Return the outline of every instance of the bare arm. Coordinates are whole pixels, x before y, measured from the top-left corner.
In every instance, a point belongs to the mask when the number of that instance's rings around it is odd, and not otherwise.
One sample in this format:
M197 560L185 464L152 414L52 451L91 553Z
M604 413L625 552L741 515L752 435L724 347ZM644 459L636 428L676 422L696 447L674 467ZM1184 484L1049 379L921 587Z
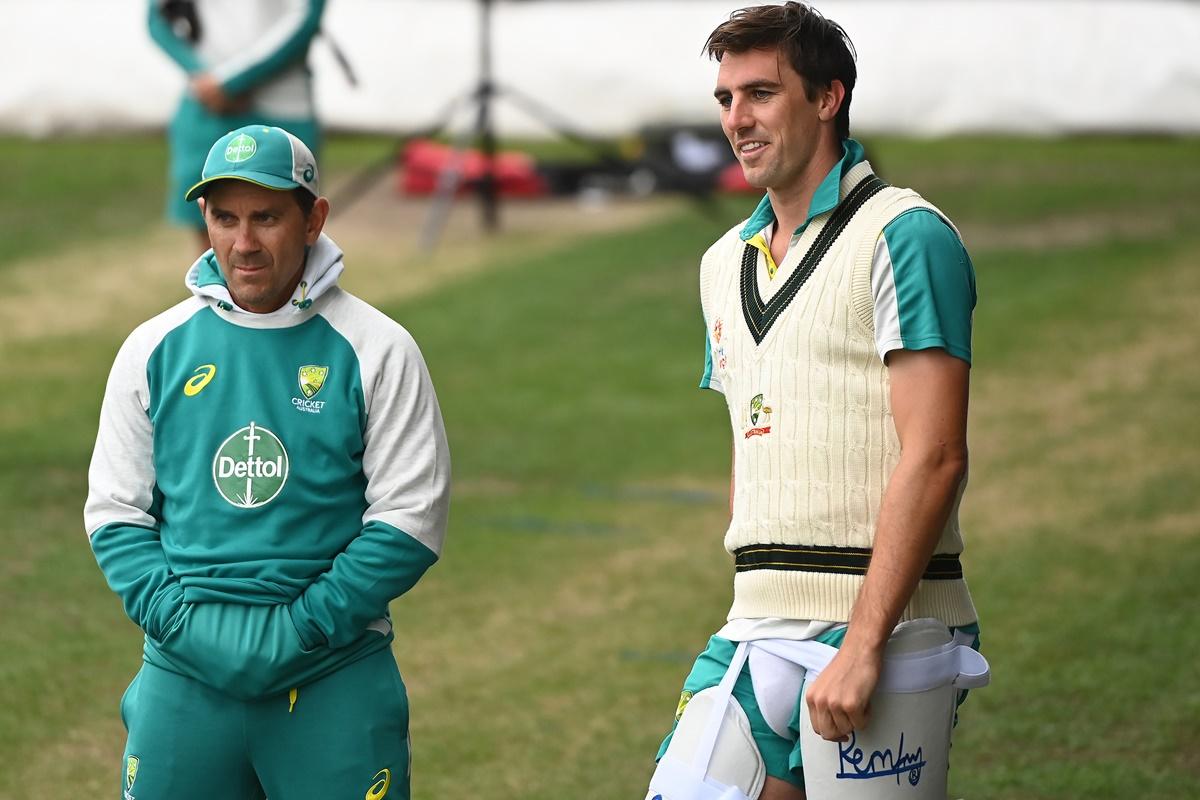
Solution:
M870 565L851 615L848 630L838 654L809 690L807 699L814 730L827 740L844 741L853 729L865 727L868 719L868 702L880 676L884 647L929 562L967 467L966 426L970 365L940 349L914 351L900 350L889 354L892 410L901 448L901 458L890 479L881 506Z

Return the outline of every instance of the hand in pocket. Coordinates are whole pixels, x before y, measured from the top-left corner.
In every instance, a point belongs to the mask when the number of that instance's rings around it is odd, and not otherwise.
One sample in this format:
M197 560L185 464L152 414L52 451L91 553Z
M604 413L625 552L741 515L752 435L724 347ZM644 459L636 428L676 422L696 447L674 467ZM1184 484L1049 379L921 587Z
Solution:
M286 605L241 605L225 603L186 604L178 621L162 640L154 640L155 649L175 668L217 690L241 699L253 699L286 690L289 678L303 671L303 665L317 657L316 651L304 651Z

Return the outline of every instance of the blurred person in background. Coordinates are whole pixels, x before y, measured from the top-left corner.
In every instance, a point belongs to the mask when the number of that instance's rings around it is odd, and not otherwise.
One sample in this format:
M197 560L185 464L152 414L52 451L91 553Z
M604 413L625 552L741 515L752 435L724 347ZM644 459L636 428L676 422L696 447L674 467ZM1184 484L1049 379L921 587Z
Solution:
M803 710L820 740L845 742L867 726L889 639L902 620L922 620L959 648L978 648L977 616L958 559L963 547L957 516L967 468L966 423L975 281L971 259L948 219L913 191L889 187L875 176L861 145L849 135L849 106L857 75L853 49L845 30L803 3L738 10L710 34L705 50L720 64L715 93L723 128L748 181L766 193L752 215L729 230L703 256L700 272L701 304L707 332L702 386L724 394L732 425L731 521L724 542L735 561L734 598L725 626L711 638L685 681L674 728L661 746L649 796L674 800L711 795L671 790L671 775L687 771L700 744L711 747L718 724L721 733L706 765L721 767L742 793L719 796L798 800L806 795L800 742ZM778 642L820 642L829 661L805 690L805 668L783 669L760 648ZM714 694L723 680L738 709L723 712L726 694ZM865 780L843 780L841 791L853 793ZM883 782L897 780L895 771L880 774Z
M439 557L448 517L450 462L441 412L422 354L407 331L379 311L339 288L343 253L323 231L330 204L319 194L316 158L298 138L280 128L255 125L231 131L212 146L199 181L185 196L199 203L214 245L186 273L191 297L136 328L120 349L107 382L89 478L84 524L98 565L132 621L144 631L141 667L119 704L128 733L121 774L125 800L304 800L409 798L410 753L408 697L393 655L389 603L410 589Z
M170 156L167 213L169 220L194 229L200 253L211 247L203 218L195 205L182 200L186 189L197 182L210 144L230 130L254 123L280 126L292 132L319 156L321 139L313 101L312 75L307 64L308 49L319 28L326 0L149 0L149 31L154 41L187 74L187 87L167 130Z

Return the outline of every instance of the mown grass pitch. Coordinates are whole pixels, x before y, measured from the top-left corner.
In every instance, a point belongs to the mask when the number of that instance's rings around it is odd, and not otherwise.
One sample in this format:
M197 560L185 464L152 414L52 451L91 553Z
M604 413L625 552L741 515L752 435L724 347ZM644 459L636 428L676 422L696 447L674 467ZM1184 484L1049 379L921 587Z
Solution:
M916 186L961 224L976 264L979 288L972 395L972 475L964 506L968 572L995 681L967 701L953 752L952 793L969 798L1188 798L1200 795L1200 689L1195 575L1200 574L1199 423L1200 342L1194 310L1200 299L1200 151L1195 140L963 140L940 142L869 141L887 179ZM411 595L396 603L397 655L412 697L416 797L639 798L692 656L722 619L730 598L730 563L721 548L728 470L728 423L719 397L695 390L703 338L695 292L697 256L752 200L724 202L719 221L681 207L674 215L527 254L526 243L498 243L484 268L393 302L382 282L369 297L408 327L423 347L442 401L455 462L455 490L446 555ZM80 530L86 471L104 378L119 341L159 299L149 279L112 294L102 288L125 277L120 263L164 237L121 222L112 233L84 207L41 190L23 197L62 223L33 242L6 243L0 276L11 281L0 330L7 382L0 410L0 615L0 798L102 796L117 790L123 734L115 706L139 659L138 636L105 586ZM74 281L92 286L106 313L53 303ZM105 215L136 207L157 215L158 189L111 196ZM10 310L44 302L45 331L9 329ZM19 187L0 199L0 231L23 236L10 206L23 198ZM118 144L76 142L73 151L104 164ZM186 258L161 265L175 294ZM56 162L22 167L53 185ZM30 146L21 158L36 161L44 150Z

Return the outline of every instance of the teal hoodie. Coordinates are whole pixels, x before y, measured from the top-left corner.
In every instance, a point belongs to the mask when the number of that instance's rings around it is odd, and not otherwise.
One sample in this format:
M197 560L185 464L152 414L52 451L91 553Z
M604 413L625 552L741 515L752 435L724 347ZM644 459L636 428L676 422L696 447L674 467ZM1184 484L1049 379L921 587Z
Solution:
M246 313L233 302L211 250L191 267L185 281L194 296L136 328L120 349L108 380L89 477L85 525L95 557L130 618L145 631L144 660L247 700L289 690L383 648L394 640L387 605L414 585L440 555L449 507L449 457L441 414L424 361L409 333L385 315L337 287L343 253L324 235L309 251L302 282L288 304L269 314Z

